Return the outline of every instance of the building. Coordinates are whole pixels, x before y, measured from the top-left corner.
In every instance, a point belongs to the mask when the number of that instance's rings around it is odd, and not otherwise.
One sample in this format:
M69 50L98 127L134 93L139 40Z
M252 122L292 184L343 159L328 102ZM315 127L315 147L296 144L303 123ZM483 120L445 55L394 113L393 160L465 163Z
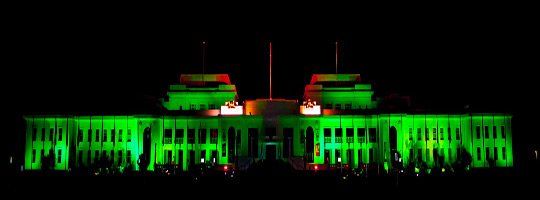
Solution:
M408 104L408 98L375 98L370 84L362 84L360 74L314 74L309 85L305 86L304 102L281 99L265 99L247 100L239 105L236 89L226 74L180 75L180 85L171 85L166 97L162 99L163 113L154 115L104 116L60 116L26 115L27 128L26 135L25 170L41 169L45 156L54 158L54 169L61 170L77 167L87 167L102 159L110 161L113 167L125 167L140 171L142 165L149 170L169 164L186 172L201 163L219 170L246 169L255 162L280 159L291 164L294 168L310 170L373 168L392 170L401 163L406 166L416 161L422 161L429 167L455 164L461 160L465 150L472 156L471 167L513 167L511 114L499 113L420 113L404 109L386 109Z

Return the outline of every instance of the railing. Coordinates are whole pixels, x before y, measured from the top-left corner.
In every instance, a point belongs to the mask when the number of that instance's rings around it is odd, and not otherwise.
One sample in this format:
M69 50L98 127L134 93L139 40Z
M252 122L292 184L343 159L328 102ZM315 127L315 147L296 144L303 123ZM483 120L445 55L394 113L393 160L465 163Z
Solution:
M348 144L349 143L353 143L354 142L354 138L352 137L348 137L346 139Z
M324 143L331 143L331 137L324 137Z
M358 140L359 143L365 143L365 137L359 137Z
M335 139L335 143L342 143L342 138L340 137L336 137Z
M183 142L183 138L175 138L175 143L178 144L182 144Z
M164 138L164 143L167 144L172 144L172 138Z
M210 143L213 144L217 144L218 138L217 137L213 137L211 138L210 139Z

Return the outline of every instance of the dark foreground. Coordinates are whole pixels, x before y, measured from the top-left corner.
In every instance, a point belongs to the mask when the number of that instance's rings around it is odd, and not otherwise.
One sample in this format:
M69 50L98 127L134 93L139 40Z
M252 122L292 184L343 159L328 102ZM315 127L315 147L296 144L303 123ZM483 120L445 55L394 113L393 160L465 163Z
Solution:
M152 194L181 197L185 195L202 198L243 197L267 195L286 195L313 197L319 197L319 195L330 195L338 198L360 196L387 196L420 197L427 195L434 197L469 197L476 196L480 197L506 195L538 194L539 186L538 172L524 172L513 168L472 170L464 174L443 174L439 175L415 174L390 174L378 175L372 171L365 175L336 171L296 171L283 163L270 162L250 167L247 171L235 172L224 172L208 171L170 176L152 172L144 173L139 172L128 175L102 176L75 175L71 173L63 172L45 173L37 171L17 173L6 176L2 183L7 186L9 193L43 196L72 195L108 195L119 196L128 195L132 196Z

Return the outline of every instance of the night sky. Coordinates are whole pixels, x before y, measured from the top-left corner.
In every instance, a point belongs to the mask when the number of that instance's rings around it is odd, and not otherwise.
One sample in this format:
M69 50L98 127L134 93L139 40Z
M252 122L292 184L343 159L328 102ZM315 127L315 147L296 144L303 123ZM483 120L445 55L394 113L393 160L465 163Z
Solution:
M338 40L338 73L360 73L363 82L373 84L377 98L394 93L411 97L411 107L432 110L458 111L468 104L473 110L511 112L522 121L514 123L514 137L518 143L532 138L520 138L517 125L529 123L529 114L537 111L537 72L538 43L537 32L529 25L529 21L503 17L494 19L484 16L464 16L452 15L453 17L418 16L409 18L400 16L364 18L318 22L318 18L308 22L301 18L272 21L263 20L236 24L224 19L215 19L201 27L199 22L186 23L158 17L130 19L125 17L105 18L84 17L80 19L63 16L48 18L25 16L10 23L5 48L3 88L8 124L16 124L8 128L16 142L12 145L21 148L25 140L15 136L24 134L23 114L40 113L78 114L93 113L117 114L126 113L151 113L154 99L163 98L169 84L178 84L180 74L202 73L202 41L206 41L205 73L228 74L232 83L236 85L240 101L268 98L269 78L268 45L272 41L272 98L301 100L305 86L315 73L335 73L335 44Z

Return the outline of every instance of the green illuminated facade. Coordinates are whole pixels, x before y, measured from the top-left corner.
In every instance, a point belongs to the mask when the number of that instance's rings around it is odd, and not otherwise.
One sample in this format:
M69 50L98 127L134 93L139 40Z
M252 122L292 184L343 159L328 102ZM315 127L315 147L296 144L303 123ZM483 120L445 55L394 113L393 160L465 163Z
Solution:
M181 75L180 85L171 85L167 96L162 102L167 111L160 115L98 116L59 116L27 115L25 169L30 170L42 169L42 158L54 156L54 169L59 170L90 166L101 158L109 159L113 166L141 170L138 162L148 162L148 171L167 164L176 166L184 171L202 163L220 170L245 169L255 162L272 159L281 159L297 169L319 170L336 169L340 167L352 169L374 167L391 171L401 159L405 168L412 161L423 161L429 168L446 165L450 166L462 160L464 150L472 156L471 167L513 167L511 115L503 113L428 114L383 112L379 109L382 99L373 98L371 85L361 83L359 74L315 74L310 84L305 87L304 100L314 102L320 114L308 114L303 104L294 100L272 99L247 100L240 105L233 104L238 98L235 85L231 84L227 75ZM224 102L232 102L227 107Z

